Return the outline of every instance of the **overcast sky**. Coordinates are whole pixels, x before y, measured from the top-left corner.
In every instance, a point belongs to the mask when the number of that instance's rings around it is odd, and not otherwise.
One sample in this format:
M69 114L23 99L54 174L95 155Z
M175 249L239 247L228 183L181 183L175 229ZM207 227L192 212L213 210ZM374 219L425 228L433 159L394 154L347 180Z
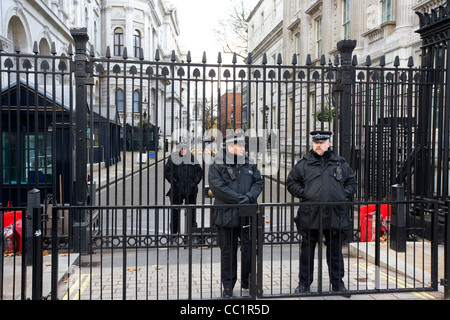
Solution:
M215 63L217 60L218 52L222 51L220 45L216 42L216 38L214 32L214 28L217 27L219 20L226 18L229 9L232 4L232 0L166 0L177 7L181 33L180 36L180 41L186 52L190 50L192 56L193 62L200 62L204 51L206 51L208 62ZM246 0L253 8L259 0ZM230 63L229 58L222 56L225 63Z

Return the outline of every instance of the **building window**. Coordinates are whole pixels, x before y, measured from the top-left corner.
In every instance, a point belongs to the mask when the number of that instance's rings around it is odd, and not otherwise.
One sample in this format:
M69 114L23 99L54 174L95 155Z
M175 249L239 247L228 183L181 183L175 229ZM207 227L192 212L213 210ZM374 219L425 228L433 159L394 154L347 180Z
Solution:
M382 23L393 20L392 19L392 0L383 0L381 1L382 7Z
M343 19L344 39L346 39L346 40L350 39L350 16L351 0L344 0L343 3Z
M133 112L135 113L139 113L140 111L140 95L139 91L134 91L133 98Z
M17 146L19 145L16 133L11 133L3 132L2 136L3 178L3 183L6 184L42 183L51 181L52 167L52 135L49 133L25 134L20 134L25 149L19 150L19 158L17 158Z
M297 61L300 66L301 60L300 61L301 54L301 36L299 32L295 37L296 50L297 60Z
M114 55L117 56L122 56L123 54L124 43L124 39L123 30L119 28L116 28L114 32Z
M117 112L124 112L124 93L122 89L118 89L116 92L116 102Z
M141 35L139 31L137 30L135 30L134 37L134 56L137 58L139 58L140 54L141 44Z
M316 21L316 58L318 58L319 59L322 53L322 18L318 18Z

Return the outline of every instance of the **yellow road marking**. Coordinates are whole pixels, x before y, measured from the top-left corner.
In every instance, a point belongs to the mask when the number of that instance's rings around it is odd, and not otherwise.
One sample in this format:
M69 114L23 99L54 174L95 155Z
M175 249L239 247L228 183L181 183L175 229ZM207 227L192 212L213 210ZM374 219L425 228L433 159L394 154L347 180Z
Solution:
M396 286L400 285L401 288L413 288L412 284L406 283L406 282L391 275L387 275L387 274L381 271L380 270L380 275L383 279L387 280L392 283L398 285ZM426 300L429 299L436 299L433 296L425 292L411 292L415 295L421 298ZM369 271L373 274L375 274L374 266L368 266L367 264L359 262L359 267L363 267L363 269L365 265L367 271ZM357 262L353 265L358 266Z
M71 297L74 292L76 292L75 296L70 300L79 300L80 294L82 294L89 283L91 279L91 275L89 274L82 274L72 285L69 290L69 291L63 298L63 300L67 300ZM80 277L81 279L81 288L80 285Z

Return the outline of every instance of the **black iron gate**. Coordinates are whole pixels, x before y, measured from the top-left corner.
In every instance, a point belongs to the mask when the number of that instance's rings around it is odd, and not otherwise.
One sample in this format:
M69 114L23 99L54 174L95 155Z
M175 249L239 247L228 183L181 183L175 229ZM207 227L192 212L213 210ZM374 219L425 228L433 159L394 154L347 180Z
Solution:
M212 299L221 297L220 258L216 230L211 221L214 200L208 192L208 169L228 130L243 130L247 137L247 152L256 162L264 178L264 190L257 202L248 212L252 222L249 237L252 249L250 286L239 286L239 296L252 298L294 296L298 280L301 236L297 233L294 222L297 209L304 205L289 194L285 186L288 173L297 160L310 149L309 132L315 129L328 129L334 132L331 146L355 168L359 188L350 209L351 237L345 248L346 284L352 293L359 293L437 290L440 275L448 295L448 269L444 276L438 268L439 244L448 242L448 170L449 108L447 40L448 8L441 7L439 13L421 17L421 34L424 39L422 67L417 67L411 57L403 68L396 59L392 66L386 66L382 57L379 66L372 66L369 56L363 67L352 54L355 41L340 41L337 48L340 54L327 62L324 55L319 64L298 65L294 55L293 65L284 65L280 56L276 65L254 64L250 55L245 64L238 64L235 56L230 64L223 64L220 54L216 63L192 62L189 53L185 62L172 54L171 61L162 61L157 51L154 61L138 58L112 57L109 50L102 59L88 54L86 29L72 30L76 52L67 56L30 54L0 52L1 122L1 223L8 219L9 237L0 237L0 246L10 253L0 261L0 291L3 299L27 298L26 284L33 283L33 298L78 299ZM171 187L163 172L167 159L181 142L187 143L203 173L195 203L174 205L167 193ZM317 284L312 290L317 295L332 294L324 262L323 244L318 249ZM174 209L179 209L181 227L174 233L172 228ZM51 279L42 280L42 268L51 264ZM44 257L35 254L43 244ZM438 31L441 38L428 41ZM29 270L35 271L28 281Z

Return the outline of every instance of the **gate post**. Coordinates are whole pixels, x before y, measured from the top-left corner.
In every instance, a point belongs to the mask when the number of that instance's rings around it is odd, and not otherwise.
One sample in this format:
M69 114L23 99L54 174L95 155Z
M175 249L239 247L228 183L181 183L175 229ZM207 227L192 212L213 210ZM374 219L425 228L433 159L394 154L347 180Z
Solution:
M356 40L342 40L337 43L337 48L341 55L341 67L337 69L337 83L334 90L341 93L339 98L338 96L339 106L339 115L340 119L339 124L339 154L346 159L347 162L353 166L354 162L351 158L351 143L352 139L351 135L352 125L352 86L355 80L354 73L354 69L352 65L352 53L356 46Z
M432 186L433 174L431 153L433 149L430 138L435 132L430 131L434 129L444 133L442 139L442 147L444 168L442 175L442 192L436 196L444 200L448 197L449 186L448 183L449 176L447 168L449 162L448 157L449 140L448 136L449 126L450 90L449 86L442 86L439 92L437 88L441 85L437 76L441 72L445 72L447 83L449 79L450 65L450 56L448 49L450 42L450 3L448 0L445 4L439 5L427 12L416 12L419 18L420 24L420 28L416 31L420 36L422 40L422 66L425 70L422 74L422 83L420 91L421 107L418 114L419 120L417 143L421 148L417 160L417 173L416 188L420 197L433 197L433 190ZM431 127L431 116L437 112L442 113L444 120L442 127L435 128ZM437 95L444 96L443 105L439 111L432 109L437 107L435 101Z
M446 200L445 228L444 257L444 279L441 280L441 283L444 287L444 300L450 300L450 200Z
M392 200L395 202L390 213L391 217L390 230L390 248L398 252L406 252L406 210L405 203L401 202L405 201L404 196L404 189L403 185L399 184L391 185L392 191Z
M33 236L32 241L34 254L33 255L32 282L32 300L43 300L43 262L42 247L43 243L42 228L42 221L41 219L43 211L43 207L34 207L32 213L33 219L32 226Z
M87 28L73 28L71 34L75 43L74 71L75 79L75 104L76 108L75 123L75 129L76 145L75 143L76 157L74 191L74 206L86 206L87 202L87 111L86 107L87 101L87 94L86 87L88 63L86 53L86 45L89 39L87 32ZM87 222L85 209L75 209L74 213L73 226L74 248L75 252L83 253L87 253Z
M33 266L33 257L35 254L33 250L33 209L40 206L40 190L36 189L33 189L28 192L27 197L27 212L26 217L23 221L23 226L24 224L26 229L25 234L26 239L25 248L23 256L27 266Z

